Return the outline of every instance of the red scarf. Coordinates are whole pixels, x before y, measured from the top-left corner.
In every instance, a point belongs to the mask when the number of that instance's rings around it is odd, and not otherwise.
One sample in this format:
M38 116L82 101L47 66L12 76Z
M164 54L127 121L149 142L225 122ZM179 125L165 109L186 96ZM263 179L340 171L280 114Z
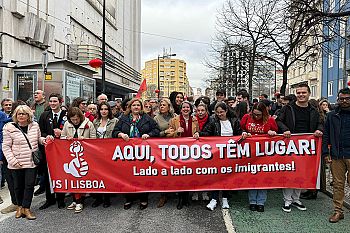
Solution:
M207 113L203 119L202 117L202 119L197 116L199 115L196 115L197 120L199 125L199 130L202 131L203 129L204 124L206 123L209 117L209 116Z
M192 117L190 116L189 115L188 126L186 129L186 122L182 114L180 114L180 125L183 129L184 127L184 131L181 135L181 137L190 137L194 136L192 134Z

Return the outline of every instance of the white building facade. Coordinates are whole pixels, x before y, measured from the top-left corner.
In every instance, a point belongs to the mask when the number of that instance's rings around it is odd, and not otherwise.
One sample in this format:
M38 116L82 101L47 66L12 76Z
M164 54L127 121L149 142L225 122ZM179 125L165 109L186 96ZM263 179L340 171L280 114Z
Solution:
M101 93L101 69L95 70L88 65L89 61L95 58L101 58L102 44L103 0L0 0L0 73L2 92L1 98L9 97L17 99L18 92L23 91L20 86L32 85L27 90L45 87L46 92L53 91L57 92L63 88L62 94L67 95L70 99L76 96L80 96L83 91L93 91L95 95ZM105 36L106 46L106 93L110 98L126 96L129 92L137 92L140 82L140 60L141 42L140 38L141 22L141 0L106 0L106 32ZM51 73L51 77L47 77L43 86L44 74L44 69L40 67L45 51L48 55L47 71ZM68 85L73 81L76 89ZM57 65L57 61L61 61L63 66ZM67 76L67 71L74 75ZM32 73L26 75L27 71ZM52 67L51 63L56 63Z

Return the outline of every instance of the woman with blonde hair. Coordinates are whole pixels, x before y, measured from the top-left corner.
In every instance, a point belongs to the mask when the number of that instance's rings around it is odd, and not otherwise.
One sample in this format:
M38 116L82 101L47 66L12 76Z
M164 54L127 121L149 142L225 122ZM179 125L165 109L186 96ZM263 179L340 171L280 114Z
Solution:
M174 110L170 101L168 98L162 98L159 103L159 114L154 117L154 119L158 125L160 129L160 137L168 137L172 135L174 135L174 130L171 128L169 128L169 122L174 116ZM159 208L164 206L167 201L167 195L166 193L162 193L159 201L157 207Z
M159 128L156 122L148 114L144 113L143 108L143 104L141 100L136 97L128 102L128 106L124 114L119 120L114 129L112 133L112 138L121 138L126 141L129 141L130 138L141 138L145 140L151 137L159 137ZM126 201L124 205L124 210L130 209L135 199L139 199L140 203L139 208L142 210L148 208L148 193L141 193L139 194L126 194Z
M20 105L13 111L12 118L13 122L10 122L5 125L3 129L3 138L2 149L8 163L8 169L10 169L14 180L14 189L16 200L18 207L15 216L17 218L25 217L29 220L34 220L37 218L30 209L34 192L34 188L37 172L37 165L34 164L32 152L37 151L39 143L44 144L46 143L46 139L42 137L38 123L33 121L34 116L32 111L27 105Z

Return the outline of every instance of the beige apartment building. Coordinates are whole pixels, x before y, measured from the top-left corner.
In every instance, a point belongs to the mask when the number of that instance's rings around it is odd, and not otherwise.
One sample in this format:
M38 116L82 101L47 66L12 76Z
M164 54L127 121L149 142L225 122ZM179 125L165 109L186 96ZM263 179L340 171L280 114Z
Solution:
M166 57L164 58L159 58L148 61L145 62L145 68L141 70L142 79L146 79L147 85L147 90L144 94L144 98L153 98L158 97L156 91L158 88L158 81L159 83L159 97L169 97L170 93L174 91L182 92L187 96L191 94L189 83L186 71L186 61L179 59L174 59L170 57Z

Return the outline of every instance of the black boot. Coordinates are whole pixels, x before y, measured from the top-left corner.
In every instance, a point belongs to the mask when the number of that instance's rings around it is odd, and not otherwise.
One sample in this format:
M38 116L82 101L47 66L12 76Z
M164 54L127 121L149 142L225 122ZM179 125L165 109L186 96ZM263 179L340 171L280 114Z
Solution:
M179 210L183 208L183 199L181 195L182 194L179 194L178 199L177 209L179 209Z

